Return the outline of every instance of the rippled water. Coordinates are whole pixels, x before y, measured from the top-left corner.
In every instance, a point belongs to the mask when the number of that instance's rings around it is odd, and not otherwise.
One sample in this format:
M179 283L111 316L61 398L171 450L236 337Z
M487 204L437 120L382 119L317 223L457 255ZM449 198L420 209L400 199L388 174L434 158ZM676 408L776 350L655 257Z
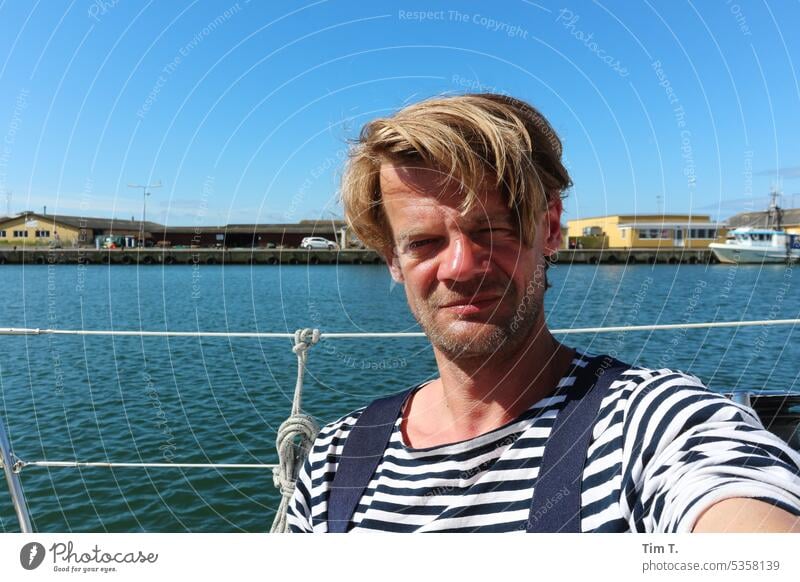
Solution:
M17 455L25 460L274 463L276 429L290 411L297 367L290 340L44 336L0 336L0 390L3 416ZM324 331L419 331L406 305L403 289L392 285L385 266L181 266L161 267L57 265L1 267L0 327L289 332L301 327L317 327ZM40 531L267 531L279 500L269 470L91 469L28 467L21 473L35 528ZM551 329L658 323L800 318L799 270L780 266L558 266L551 269L546 305ZM636 364L686 370L720 391L774 389L799 391L800 334L793 325L726 329L563 335L564 342L585 350L610 353ZM310 351L303 407L322 422L330 421L382 394L395 392L436 373L431 349L424 339L326 340ZM4 531L17 529L8 494L0 487L0 528Z

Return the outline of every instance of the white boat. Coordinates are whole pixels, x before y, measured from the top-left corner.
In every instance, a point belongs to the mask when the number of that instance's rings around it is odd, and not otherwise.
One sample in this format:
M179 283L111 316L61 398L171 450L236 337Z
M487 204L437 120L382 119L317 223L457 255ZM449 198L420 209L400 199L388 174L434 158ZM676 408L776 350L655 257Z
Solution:
M800 260L800 235L790 234L782 230L760 229L748 227L734 229L729 232L725 243L710 243L709 247L721 263L780 263L795 262Z
M710 243L709 247L720 262L727 263L759 264L768 263L791 263L800 260L800 235L788 233L781 228L782 209L778 205L779 192L773 188L766 228L752 227L740 227L729 231L724 243Z

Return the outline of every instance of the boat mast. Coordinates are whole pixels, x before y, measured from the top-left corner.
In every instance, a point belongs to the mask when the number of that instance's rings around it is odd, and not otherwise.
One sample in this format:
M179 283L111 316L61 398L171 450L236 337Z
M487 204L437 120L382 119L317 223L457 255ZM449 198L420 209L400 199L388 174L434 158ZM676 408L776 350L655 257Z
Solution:
M781 230L782 214L782 210L778 205L780 193L775 186L771 190L771 199L769 208L768 223L767 227L773 230L779 231Z
M771 200L769 208L769 223L768 228L780 232L782 228L782 210L778 205L780 193L777 188L773 186L771 190ZM786 258L786 263L790 265L792 261L791 246L791 238L786 232L784 235Z

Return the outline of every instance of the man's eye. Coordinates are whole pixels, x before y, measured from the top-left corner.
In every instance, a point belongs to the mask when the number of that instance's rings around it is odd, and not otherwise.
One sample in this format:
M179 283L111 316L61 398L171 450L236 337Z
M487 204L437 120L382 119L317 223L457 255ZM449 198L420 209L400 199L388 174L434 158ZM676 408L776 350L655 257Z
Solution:
M431 243L433 239L422 239L424 240L413 241L408 244L408 250L417 250Z
M498 227L492 228L488 227L484 228L478 230L478 234L484 234L503 235L507 234L511 232L509 228L503 227Z

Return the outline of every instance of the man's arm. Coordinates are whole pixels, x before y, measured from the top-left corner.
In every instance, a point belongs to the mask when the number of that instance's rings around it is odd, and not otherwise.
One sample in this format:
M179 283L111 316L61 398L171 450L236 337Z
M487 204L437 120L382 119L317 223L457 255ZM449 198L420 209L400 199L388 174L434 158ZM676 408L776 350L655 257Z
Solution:
M695 377L668 370L637 387L631 395L626 413L625 451L630 451L630 460L623 474L623 510L630 509L631 530L649 532L734 531L790 531L796 527L793 515L800 514L800 455L778 437L766 431L754 411L707 390Z
M693 529L692 533L762 533L767 532L800 533L800 518L784 510L758 499L744 498L729 498L716 503L703 512L697 520Z

